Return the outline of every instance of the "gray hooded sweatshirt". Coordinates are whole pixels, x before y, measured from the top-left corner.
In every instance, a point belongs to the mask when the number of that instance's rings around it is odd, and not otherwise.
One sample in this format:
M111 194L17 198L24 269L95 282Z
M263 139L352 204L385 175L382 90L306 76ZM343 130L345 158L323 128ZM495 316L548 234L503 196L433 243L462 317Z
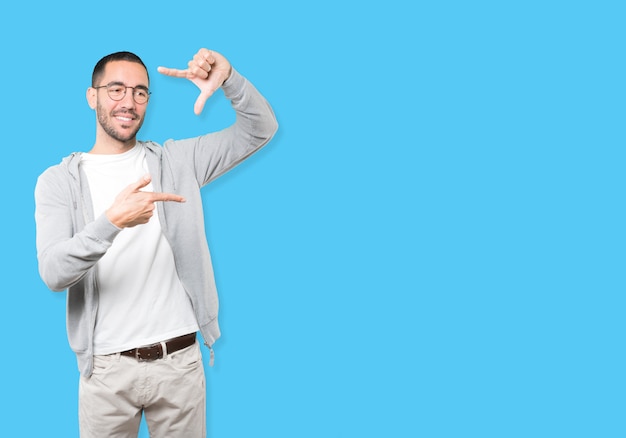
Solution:
M161 146L153 142L139 142L145 149L147 162L155 192L177 193L186 199L186 203L166 202L156 203L159 220L164 234L171 246L178 275L191 301L200 331L205 343L210 349L220 334L218 322L218 298L204 225L204 218L200 188L222 175L268 143L277 130L277 123L271 107L251 83L233 69L230 77L222 86L225 96L231 103L236 112L236 120L233 125L221 131L183 140L168 140ZM77 152L63 159L61 163L45 170L36 181L35 197L36 242L40 276L52 291L67 291L67 333L70 346L76 354L80 373L87 377L91 375L93 366L93 341L95 322L98 307L97 262L107 252L120 230L112 224L104 214L94 218L91 196L86 177L81 167L81 153Z

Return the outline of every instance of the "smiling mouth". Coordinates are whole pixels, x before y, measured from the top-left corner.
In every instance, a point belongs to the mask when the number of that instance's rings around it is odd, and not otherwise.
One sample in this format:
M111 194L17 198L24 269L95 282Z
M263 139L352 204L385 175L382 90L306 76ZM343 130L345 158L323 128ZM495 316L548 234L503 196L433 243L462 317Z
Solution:
M132 113L133 112L125 112L121 113L114 113L113 116L116 119L121 122L126 123L130 122L138 118L138 116L137 115Z

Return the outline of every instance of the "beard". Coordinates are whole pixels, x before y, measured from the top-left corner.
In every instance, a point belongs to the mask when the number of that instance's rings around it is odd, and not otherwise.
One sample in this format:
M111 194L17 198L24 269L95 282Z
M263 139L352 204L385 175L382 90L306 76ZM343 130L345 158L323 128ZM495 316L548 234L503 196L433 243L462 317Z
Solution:
M98 102L97 109L97 118L99 123L103 129L109 136L118 141L125 143L135 139L136 135L143 123L143 118L140 118L138 114L132 110L116 111L109 114ZM113 126L112 119L117 115L123 115L140 120L136 127L136 128L129 132L120 132Z

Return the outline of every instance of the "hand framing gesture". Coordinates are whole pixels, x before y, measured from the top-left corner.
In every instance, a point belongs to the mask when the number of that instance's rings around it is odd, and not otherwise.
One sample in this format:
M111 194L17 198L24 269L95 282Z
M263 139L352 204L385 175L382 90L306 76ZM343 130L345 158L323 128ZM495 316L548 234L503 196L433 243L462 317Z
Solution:
M200 90L200 94L197 99L194 106L194 111L197 116L201 113L207 100L228 78L231 72L231 66L228 60L223 56L217 52L202 48L194 55L193 59L188 62L188 68L183 70L179 69L163 67L158 67L158 72L168 76L186 78L195 84Z

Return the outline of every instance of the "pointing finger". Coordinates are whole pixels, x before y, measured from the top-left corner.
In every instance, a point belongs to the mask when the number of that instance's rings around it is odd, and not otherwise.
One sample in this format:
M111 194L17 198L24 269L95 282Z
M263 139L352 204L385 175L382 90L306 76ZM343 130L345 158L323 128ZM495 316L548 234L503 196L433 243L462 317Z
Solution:
M167 76L177 77L182 78L187 78L189 73L188 69L181 70L181 69L162 67L164 66L159 66L157 69L158 72Z
M187 202L185 198L179 195L168 193L155 192L151 193L151 198L152 202L164 201L185 202Z

